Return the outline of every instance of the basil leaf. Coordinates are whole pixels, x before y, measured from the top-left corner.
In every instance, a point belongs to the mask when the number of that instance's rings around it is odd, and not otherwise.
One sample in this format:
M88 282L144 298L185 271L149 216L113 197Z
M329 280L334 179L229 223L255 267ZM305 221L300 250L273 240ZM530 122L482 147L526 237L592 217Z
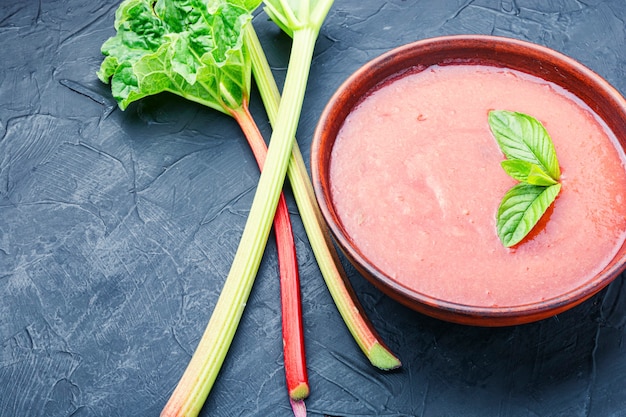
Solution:
M168 91L223 112L239 107L249 98L251 83L251 59L244 49L243 40L244 27L252 18L251 12L260 4L261 0L124 0L116 12L115 26L117 33L103 44L101 51L106 56L97 74L104 83L111 83L112 92L121 109L125 109L130 103L146 96Z
M526 183L518 183L505 193L497 212L497 233L503 244L507 247L513 246L520 242L535 226L541 218L549 206L553 203L561 188L561 184L559 183L549 186L539 186Z
M560 170L554 146L544 126L536 119L531 116L522 113L503 110L489 111L488 121L491 129L502 151L508 159L525 161L538 166L557 182L560 177Z
M506 160L501 162L501 166L509 176L519 181L534 185L545 186L553 185L557 183L554 179L537 165L529 162L518 160Z

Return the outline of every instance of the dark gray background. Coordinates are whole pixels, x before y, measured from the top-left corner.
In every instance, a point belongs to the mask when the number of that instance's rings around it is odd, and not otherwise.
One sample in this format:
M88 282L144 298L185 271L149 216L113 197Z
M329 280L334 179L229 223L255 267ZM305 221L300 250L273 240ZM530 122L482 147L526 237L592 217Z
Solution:
M113 20L118 1L0 0L0 359L0 417L71 416L156 416L164 405L197 344L229 268L252 198L259 172L235 122L224 115L168 95L145 99L121 113L106 87L94 75L101 62L100 44L114 34ZM350 278L378 331L405 364L398 372L384 373L372 368L354 343L337 312L317 268L293 201L289 196L298 241L311 394L306 402L310 416L626 416L626 297L623 276L587 303L556 317L529 325L490 329L454 325L419 315L385 297L346 264ZM586 64L626 94L625 0L392 0L336 0L320 33L297 137L307 160L313 129L326 102L340 83L363 63L396 46L432 36L465 33L493 34L528 40L554 48ZM282 365L278 283L274 245L271 239L235 341L201 415L205 416L290 416ZM254 21L279 82L284 78L290 43L261 12ZM256 94L251 107L265 135L270 131ZM457 279L470 279L459 266Z

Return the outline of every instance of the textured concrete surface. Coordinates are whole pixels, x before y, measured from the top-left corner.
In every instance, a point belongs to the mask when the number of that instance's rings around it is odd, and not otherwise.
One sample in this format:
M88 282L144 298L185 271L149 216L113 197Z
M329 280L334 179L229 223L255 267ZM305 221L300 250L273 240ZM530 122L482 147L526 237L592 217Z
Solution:
M234 120L168 94L147 98L122 113L95 74L101 62L100 45L112 34L116 1L0 0L0 14L0 214L0 417L72 416L157 416L183 371L208 320L235 251L258 179L257 167ZM294 221L301 269L306 342L311 390L307 405L310 416L587 416L591 417L626 416L626 296L623 276L594 298L562 315L529 325L492 329L467 327L438 321L408 310L382 295L346 264L352 282L375 327L404 364L401 370L387 374L373 369L352 340L336 310L314 260L292 198L288 198ZM401 44L437 35L467 33L495 34L527 40L554 48L588 65L626 95L626 3L622 0L337 0L321 30L298 134L305 159L314 127L323 107L340 83L366 61ZM271 239L237 335L222 370L201 416L287 416L291 413L284 386L275 248ZM291 42L260 12L254 22L278 79L283 80ZM265 136L270 130L256 94L251 105ZM458 279L466 279L460 265Z

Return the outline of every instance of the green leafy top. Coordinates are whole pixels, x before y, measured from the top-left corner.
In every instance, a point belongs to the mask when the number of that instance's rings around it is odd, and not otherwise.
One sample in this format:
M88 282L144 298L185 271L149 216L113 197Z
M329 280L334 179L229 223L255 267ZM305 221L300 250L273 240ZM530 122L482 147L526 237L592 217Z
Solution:
M116 11L115 26L117 34L106 41L101 49L105 57L97 76L105 83L111 82L112 93L122 110L131 103L146 96L168 91L223 112L240 107L249 98L251 79L251 64L243 42L243 28L251 19L251 12L260 4L260 0L124 0Z
M523 113L499 110L489 112L488 121L492 132L497 142L507 159L502 162L502 166L506 173L520 182L505 193L497 212L496 226L498 235L505 246L510 247L516 245L527 236L554 201L561 189L560 178L560 169L554 145L544 126L537 119Z
M333 3L333 0L266 0L264 10L268 15L284 32L293 37L294 31L308 27L318 31L322 24L329 10Z

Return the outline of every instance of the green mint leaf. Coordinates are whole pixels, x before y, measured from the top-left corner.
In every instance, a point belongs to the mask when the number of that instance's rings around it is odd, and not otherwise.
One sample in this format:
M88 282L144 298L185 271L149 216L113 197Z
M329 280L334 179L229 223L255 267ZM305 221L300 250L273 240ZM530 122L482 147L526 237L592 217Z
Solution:
M553 178L537 165L526 161L516 160L505 160L501 162L501 166L507 174L518 181L525 182L532 185L547 186L553 185L557 183Z
M560 170L554 146L544 126L536 119L531 116L521 113L502 110L489 111L488 121L491 129L502 151L508 159L525 161L536 165L556 181L560 179Z
M506 192L497 211L497 233L503 244L507 247L513 246L520 242L535 226L552 203L553 203L561 188L561 184L558 183L547 187L528 184L526 183L519 183Z
M500 164L508 175L521 182L505 193L498 210L496 221L497 234L504 245L508 247L516 245L534 228L549 206L553 203L561 188L560 179L560 170L554 145L546 129L537 119L523 113L500 110L489 111L488 121L490 128L497 142L507 159Z
M113 95L122 109L141 98L167 91L223 112L240 107L249 97L251 82L251 62L243 42L243 28L252 18L251 12L260 4L259 0L124 0L116 11L115 26L117 33L103 44L101 50L105 57L97 75L105 83L110 82Z

